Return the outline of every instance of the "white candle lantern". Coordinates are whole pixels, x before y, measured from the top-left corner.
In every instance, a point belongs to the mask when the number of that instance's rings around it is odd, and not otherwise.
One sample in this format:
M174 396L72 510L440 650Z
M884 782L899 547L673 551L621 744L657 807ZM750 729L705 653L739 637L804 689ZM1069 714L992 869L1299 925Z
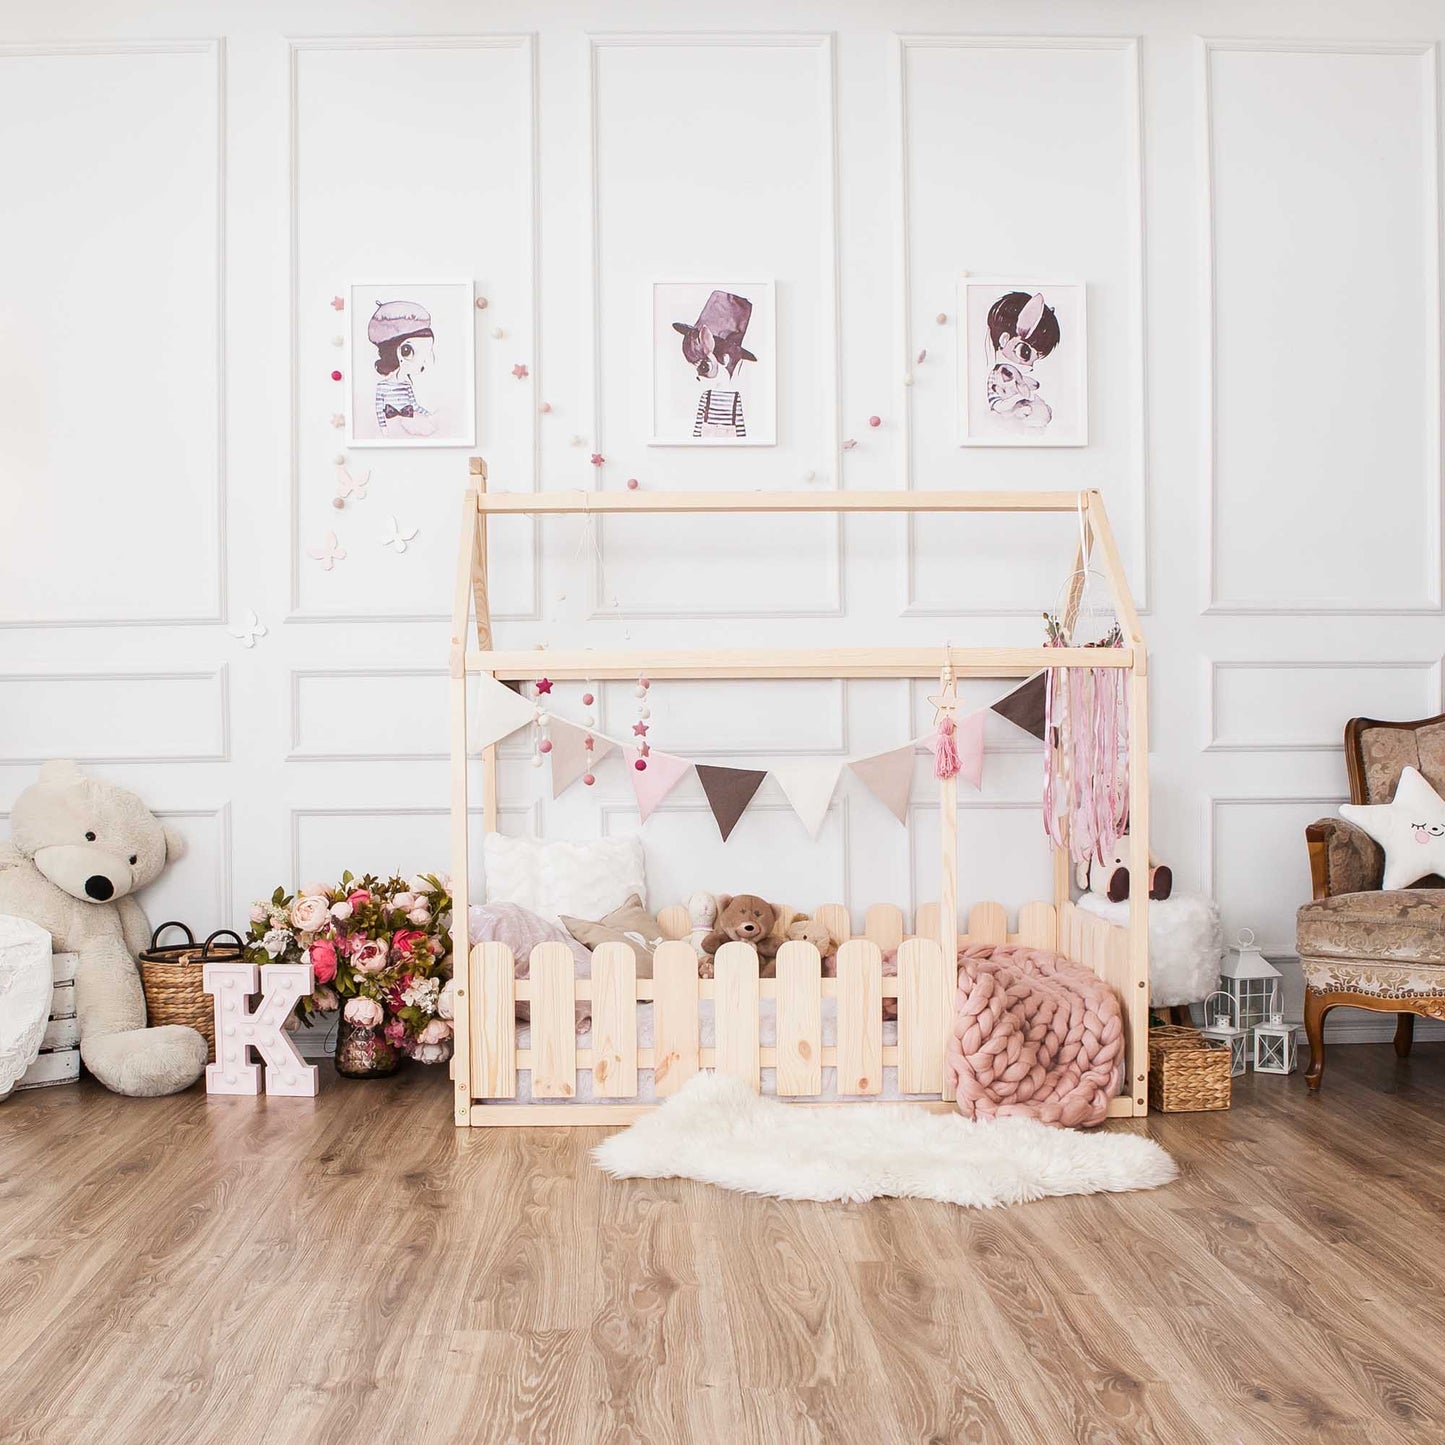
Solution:
M1277 983L1271 999L1268 1021L1257 1024L1254 1029L1253 1063L1256 1071L1287 1075L1293 1072L1297 1063L1297 1045L1295 1027L1285 1022Z
M1209 995L1204 1004L1206 1025L1201 1031L1202 1036L1212 1047L1227 1048L1230 1054L1231 1077L1243 1075L1247 1070L1249 1032L1232 1021L1237 1017L1235 1000L1227 991L1220 990Z
M1278 969L1268 962L1255 944L1255 935L1247 928L1240 931L1237 945L1228 950L1220 972L1220 987L1235 1004L1235 1026L1247 1033L1260 1024L1268 1022L1271 1002L1275 995L1280 975Z

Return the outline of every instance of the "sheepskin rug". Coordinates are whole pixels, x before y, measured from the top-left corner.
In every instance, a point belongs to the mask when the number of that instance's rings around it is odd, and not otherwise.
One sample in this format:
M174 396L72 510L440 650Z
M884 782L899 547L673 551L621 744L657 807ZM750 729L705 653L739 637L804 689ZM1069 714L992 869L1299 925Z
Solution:
M1015 1117L977 1122L904 1104L847 1104L825 1109L796 1107L755 1093L735 1078L702 1072L659 1108L593 1149L594 1162L613 1178L689 1178L741 1192L798 1200L859 1202L883 1196L922 1198L971 1207L994 1207L1052 1196L1153 1188L1173 1181L1178 1171L1171 1157L1153 1141L1127 1133L1081 1133Z

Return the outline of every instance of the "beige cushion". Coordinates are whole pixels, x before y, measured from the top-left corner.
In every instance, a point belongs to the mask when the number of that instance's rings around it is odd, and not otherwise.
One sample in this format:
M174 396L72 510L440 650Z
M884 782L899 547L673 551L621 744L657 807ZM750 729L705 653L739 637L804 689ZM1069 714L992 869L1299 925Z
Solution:
M1436 889L1417 889L1348 893L1305 904L1297 912L1297 950L1302 959L1368 961L1399 965L1445 967L1445 894Z
M563 915L561 921L574 938L591 950L606 942L622 942L631 946L637 961L637 977L652 978L653 949L664 939L657 919L644 907L638 894L629 895L621 906L597 921Z

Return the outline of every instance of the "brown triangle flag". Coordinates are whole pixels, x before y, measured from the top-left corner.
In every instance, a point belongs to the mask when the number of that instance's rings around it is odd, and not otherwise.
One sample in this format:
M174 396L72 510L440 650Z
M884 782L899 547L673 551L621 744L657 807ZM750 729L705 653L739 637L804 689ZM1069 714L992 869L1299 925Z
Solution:
M1047 672L1040 672L1027 680L1011 692L991 704L991 710L1042 741L1045 737L1045 702L1047 682Z
M765 771L751 770L697 764L696 771L711 810L719 827L722 839L726 841L767 775Z
M915 759L914 744L910 742L902 747L880 754L848 761L849 767L902 824L906 825Z

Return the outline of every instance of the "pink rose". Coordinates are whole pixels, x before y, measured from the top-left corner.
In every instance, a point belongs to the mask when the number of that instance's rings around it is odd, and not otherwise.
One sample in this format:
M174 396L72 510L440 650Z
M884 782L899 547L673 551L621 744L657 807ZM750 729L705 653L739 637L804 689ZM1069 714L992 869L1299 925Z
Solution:
M413 950L416 944L424 941L425 935L417 930L399 929L392 937L392 951L394 956L399 959L408 959L412 957Z
M332 917L339 921L344 921L350 918L354 910L350 902L343 900L332 905L330 912Z
M315 932L323 927L328 919L328 906L324 898L313 896L300 896L292 904L290 910L290 918L293 927L301 932Z
M404 1021L394 1017L386 1023L384 1030L385 1037L395 1045L405 1044L406 1039L406 1027Z
M385 969L387 962L387 949L385 944L379 941L368 939L352 950L351 957L352 966L358 971L364 973L378 973Z
M382 1023L384 1015L380 1004L373 999L362 997L357 997L348 1000L344 1008L344 1016L347 1021L359 1027L374 1028Z
M308 955L316 983L321 984L328 984L335 978L337 971L337 960L335 947L330 941L320 940L312 944Z
M415 894L404 891L397 894L392 900L392 906L405 911L415 906L417 901Z
M371 894L366 889L357 889L350 893L347 900L354 908L365 904L371 902Z

